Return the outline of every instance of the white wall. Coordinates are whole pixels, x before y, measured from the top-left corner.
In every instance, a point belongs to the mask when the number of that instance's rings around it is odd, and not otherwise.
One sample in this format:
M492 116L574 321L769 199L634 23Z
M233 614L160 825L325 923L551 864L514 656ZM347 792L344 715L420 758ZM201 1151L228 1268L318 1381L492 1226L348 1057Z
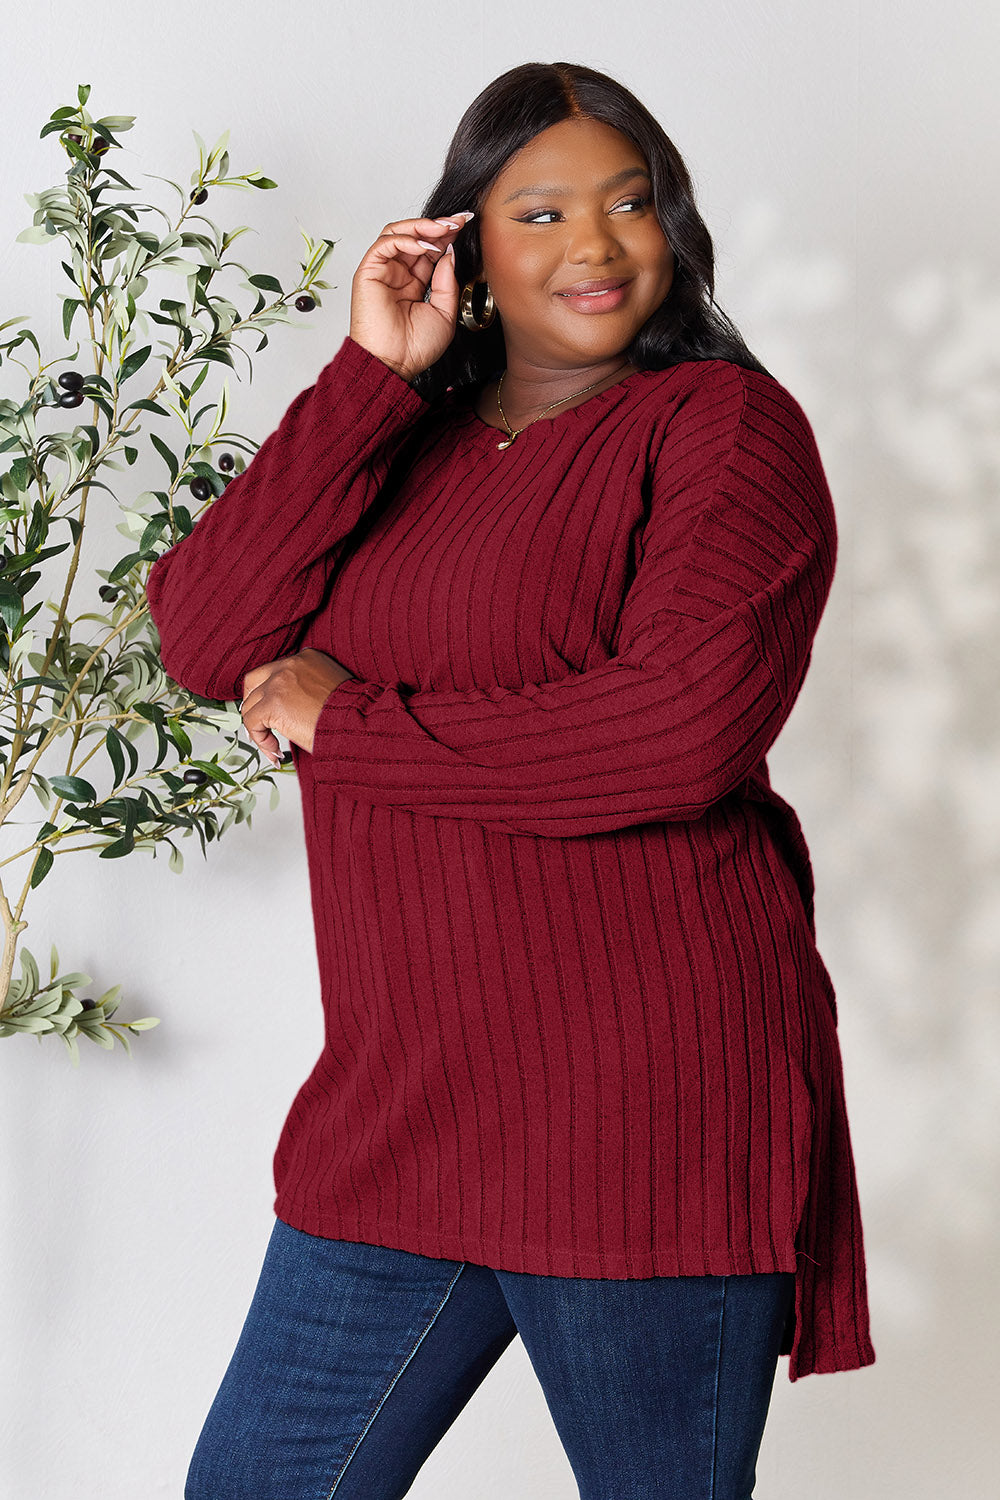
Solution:
M867 1240L876 1365L790 1384L780 1360L757 1489L770 1500L981 1500L995 1486L998 1014L998 698L996 680L1000 337L995 204L997 11L980 0L826 3L814 0L612 6L577 0L496 5L292 4L56 6L18 7L19 35L4 75L0 229L0 320L24 311L57 350L52 311L65 282L55 251L14 243L31 216L21 195L54 183L63 168L58 145L36 137L49 112L90 81L93 112L137 115L126 142L131 168L187 180L195 128L210 143L229 126L234 169L263 168L280 190L211 204L219 217L260 227L241 242L259 270L292 271L302 246L297 227L338 240L325 307L303 333L278 328L250 387L234 383L236 425L262 438L343 339L354 267L386 219L416 213L463 109L491 77L522 61L572 59L616 74L650 106L690 163L719 253L719 295L767 366L793 390L813 420L839 508L842 559L805 691L771 759L773 780L801 814L817 868L819 941L838 988L841 1044ZM89 1047L75 1072L57 1041L1 1043L3 1168L0 1495L12 1500L138 1500L181 1495L188 1456L241 1324L272 1221L271 1152L291 1097L316 1057L321 1033L299 799L289 774L279 810L227 835L206 864L190 839L181 878L161 860L60 859L28 906L27 946L124 988L124 1012L164 1017L129 1059ZM424 1466L415 1499L572 1500L576 1487L518 1340Z

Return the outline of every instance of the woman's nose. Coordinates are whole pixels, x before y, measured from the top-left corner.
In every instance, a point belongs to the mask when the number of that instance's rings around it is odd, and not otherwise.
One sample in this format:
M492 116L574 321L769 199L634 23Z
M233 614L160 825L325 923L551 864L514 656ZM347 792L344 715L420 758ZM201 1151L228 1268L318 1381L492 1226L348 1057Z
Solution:
M621 247L617 227L603 217L583 220L569 225L567 233L568 239L566 249L568 258L576 262L600 261Z

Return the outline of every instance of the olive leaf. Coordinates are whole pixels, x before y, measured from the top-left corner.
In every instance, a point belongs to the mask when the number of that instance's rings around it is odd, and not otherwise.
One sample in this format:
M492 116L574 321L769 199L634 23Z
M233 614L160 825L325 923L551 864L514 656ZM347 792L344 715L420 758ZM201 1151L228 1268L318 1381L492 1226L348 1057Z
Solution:
M254 371L245 342L266 348L264 329L321 305L319 276L335 241L308 237L296 287L233 259L232 246L251 226L221 227L201 211L223 189L272 189L277 185L259 171L231 173L228 130L210 148L194 131L199 160L188 189L155 173L142 175L170 187L180 200L169 214L109 165L135 116L88 113L90 85L78 85L76 104L58 106L41 128L40 137L56 136L66 159L65 182L26 197L34 219L16 238L23 244L58 246L68 283L56 322L68 347L48 353L20 314L0 321L0 370L20 382L15 394L0 386L0 825L12 832L12 848L0 863L4 950L0 973L0 1035L59 1036L76 1064L80 1035L108 1051L158 1024L158 1017L118 1020L118 984L94 997L89 974L59 972L54 943L47 981L23 941L26 898L49 876L57 856L80 852L111 860L166 848L170 871L184 870L179 840L196 837L203 855L235 822L249 824L265 782L272 811L280 795L274 769L246 737L238 708L191 694L165 674L144 592L149 570L157 556L189 534L198 517L246 467L258 444L228 426L232 397L221 364L237 371L236 354ZM80 567L87 521L114 504L128 551L103 557L92 579ZM180 280L184 293L168 296L162 278ZM42 821L32 828L30 792L42 808ZM221 390L214 396L201 388L221 372Z

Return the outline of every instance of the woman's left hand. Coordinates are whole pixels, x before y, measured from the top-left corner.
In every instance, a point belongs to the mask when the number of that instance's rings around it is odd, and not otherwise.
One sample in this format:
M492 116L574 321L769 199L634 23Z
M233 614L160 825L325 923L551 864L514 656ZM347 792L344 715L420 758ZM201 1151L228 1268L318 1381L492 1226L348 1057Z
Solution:
M327 653L311 647L250 670L243 679L244 696L239 709L251 740L276 765L280 764L282 751L276 736L280 734L307 752L312 753L315 728L322 708L331 691L354 675Z

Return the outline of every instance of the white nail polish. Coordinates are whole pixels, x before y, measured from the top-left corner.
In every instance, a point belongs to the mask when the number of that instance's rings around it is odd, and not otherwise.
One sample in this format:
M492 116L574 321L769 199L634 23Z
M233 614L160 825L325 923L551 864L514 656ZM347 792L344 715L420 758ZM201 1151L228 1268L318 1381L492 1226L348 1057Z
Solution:
M417 243L426 249L439 251L444 247L433 243L418 239Z

